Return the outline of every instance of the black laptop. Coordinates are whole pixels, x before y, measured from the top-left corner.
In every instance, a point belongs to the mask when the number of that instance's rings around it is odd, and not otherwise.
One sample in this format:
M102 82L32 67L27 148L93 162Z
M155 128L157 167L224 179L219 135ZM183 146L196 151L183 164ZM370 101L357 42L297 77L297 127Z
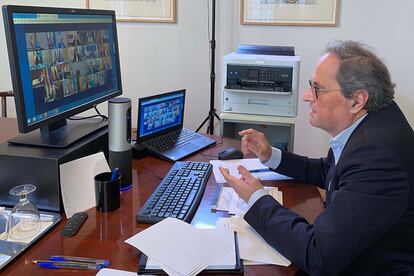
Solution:
M151 153L162 158L172 161L179 160L200 150L216 143L216 141L203 135L201 135L193 131L183 128L184 111L185 101L185 94L186 90L179 90L172 92L166 93L139 99L138 108L137 140L135 146L138 150L143 146Z

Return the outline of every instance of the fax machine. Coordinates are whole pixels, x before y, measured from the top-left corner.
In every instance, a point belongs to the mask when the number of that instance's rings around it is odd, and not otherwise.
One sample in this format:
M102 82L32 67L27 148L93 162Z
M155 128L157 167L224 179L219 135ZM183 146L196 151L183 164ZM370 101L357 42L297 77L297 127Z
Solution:
M295 117L297 112L298 88L300 57L296 56L288 56L249 54L232 53L223 57L223 73L222 78L223 82L222 105L222 112L229 112L249 114L268 115Z

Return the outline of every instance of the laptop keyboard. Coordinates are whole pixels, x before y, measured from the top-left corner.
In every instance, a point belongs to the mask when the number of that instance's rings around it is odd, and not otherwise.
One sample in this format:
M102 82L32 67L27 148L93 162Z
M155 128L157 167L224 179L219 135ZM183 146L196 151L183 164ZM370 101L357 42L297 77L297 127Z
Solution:
M179 147L187 143L192 140L198 139L200 136L196 133L192 131L190 131L186 129L182 129L177 131L176 131L156 138L152 140L145 142L145 145L153 150L161 152L165 151L174 147Z
M190 222L194 215L199 205L208 181L210 175L212 171L212 165L204 162L198 162L189 161L185 162L176 162L146 202L144 206L139 212L136 217L137 223L155 223L160 221L167 217L171 217Z

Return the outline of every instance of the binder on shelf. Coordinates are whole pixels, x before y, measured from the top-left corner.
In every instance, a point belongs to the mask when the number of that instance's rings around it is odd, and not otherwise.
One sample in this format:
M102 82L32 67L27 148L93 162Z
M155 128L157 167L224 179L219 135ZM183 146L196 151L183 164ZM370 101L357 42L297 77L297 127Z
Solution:
M216 263L212 264L202 271L201 274L243 274L244 270L243 264L243 260L240 258L237 234L238 233L234 232L234 241L235 259L225 263ZM164 271L156 264L150 260L148 258L145 254L142 254L139 262L138 269L138 274L164 275L166 275L165 271Z

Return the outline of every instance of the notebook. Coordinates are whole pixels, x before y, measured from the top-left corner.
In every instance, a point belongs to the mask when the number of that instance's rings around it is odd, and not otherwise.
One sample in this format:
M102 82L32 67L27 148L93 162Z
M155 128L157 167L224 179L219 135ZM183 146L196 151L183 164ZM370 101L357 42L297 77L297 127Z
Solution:
M153 154L157 156L174 162L216 143L216 141L210 138L187 129L183 128L185 97L186 89L180 90L139 99L138 106L137 134L136 143L134 147L139 150L143 147Z

